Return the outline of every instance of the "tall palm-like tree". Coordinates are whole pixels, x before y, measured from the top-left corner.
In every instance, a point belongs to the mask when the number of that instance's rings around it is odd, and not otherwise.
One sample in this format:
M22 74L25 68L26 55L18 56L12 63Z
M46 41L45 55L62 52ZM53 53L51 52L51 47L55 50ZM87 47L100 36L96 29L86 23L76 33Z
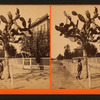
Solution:
M16 9L15 17L13 19L13 16L9 10L8 15L8 19L6 18L2 15L0 15L0 18L3 23L5 23L5 26L2 32L0 29L0 40L2 41L5 53L5 69L4 69L6 72L5 78L9 79L8 78L10 77L9 64L9 60L8 57L9 59L9 55L8 48L10 43L16 43L20 42L23 38L23 36L27 35L25 33L25 31L28 31L29 34L32 34L32 31L30 30L31 24L31 19L29 19L28 23L28 27L26 27L26 22L24 18L20 16L20 12L19 9ZM17 22L17 20L20 20L22 23L23 27L20 27Z
M60 36L64 35L65 38L70 38L71 41L76 42L80 45L82 46L83 50L84 62L85 60L86 65L86 69L87 73L86 78L88 78L88 72L87 59L87 55L86 48L85 48L88 43L91 42L98 42L96 41L100 40L100 27L98 24L97 26L96 19L99 21L100 19L99 12L98 14L98 10L95 6L94 14L92 17L90 13L88 10L85 12L86 16L86 19L82 14L78 14L76 11L72 11L72 15L76 16L78 18L76 23L73 22L71 16L69 16L64 10L64 15L65 15L68 22L68 19L70 23L68 24L67 22L64 26L64 23L61 23L59 26L55 25L55 28L56 30L61 32L60 35ZM80 20L83 24L83 27L81 28L77 27L79 26L79 22Z

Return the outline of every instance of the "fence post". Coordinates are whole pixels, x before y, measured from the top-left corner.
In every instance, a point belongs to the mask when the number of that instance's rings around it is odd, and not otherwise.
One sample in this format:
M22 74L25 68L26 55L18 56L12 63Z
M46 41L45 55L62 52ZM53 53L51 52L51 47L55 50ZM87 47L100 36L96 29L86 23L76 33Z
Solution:
M23 64L23 70L24 68L24 59L23 57L22 66Z
M75 65L74 67L73 62L72 64L73 73L74 75Z
M68 72L69 70L69 60L68 62Z
M13 89L14 88L13 79L13 74L12 65L11 64L10 69L11 81L11 88Z
M90 65L88 65L88 69L89 77L89 89L91 89L91 76L90 69Z
M32 58L30 58L30 67L32 71Z
M97 61L97 57L95 58L96 60L96 68L98 63Z

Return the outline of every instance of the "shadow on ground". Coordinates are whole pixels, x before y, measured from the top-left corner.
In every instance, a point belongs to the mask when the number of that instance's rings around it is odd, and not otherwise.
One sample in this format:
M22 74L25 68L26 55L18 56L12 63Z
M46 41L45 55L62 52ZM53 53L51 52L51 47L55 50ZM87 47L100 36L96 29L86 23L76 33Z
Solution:
M26 73L20 73L16 75L16 73L13 77L15 81L16 80L17 81L21 79L22 80L30 81L28 80L32 79L38 80L42 78L45 79L43 80L47 79L48 76L50 76L50 74L48 70L31 70L30 72L30 70Z

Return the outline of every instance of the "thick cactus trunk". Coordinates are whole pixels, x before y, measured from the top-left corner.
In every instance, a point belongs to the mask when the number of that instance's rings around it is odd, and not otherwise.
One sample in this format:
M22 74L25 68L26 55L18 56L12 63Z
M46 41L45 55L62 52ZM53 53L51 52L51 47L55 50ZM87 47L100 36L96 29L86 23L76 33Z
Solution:
M85 49L83 49L83 51L84 63L86 67L86 78L88 78L88 68L87 57L87 53Z
M4 71L4 79L6 79L10 78L10 74L9 63L9 55L6 49L5 52L5 58Z

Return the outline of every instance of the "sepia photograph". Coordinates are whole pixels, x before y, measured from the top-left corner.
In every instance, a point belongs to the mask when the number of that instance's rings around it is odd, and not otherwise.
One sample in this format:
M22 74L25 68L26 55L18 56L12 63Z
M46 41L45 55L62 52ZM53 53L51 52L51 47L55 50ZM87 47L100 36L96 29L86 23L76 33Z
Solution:
M49 89L50 87L50 7L47 5L1 5L0 8L0 89Z
M88 5L60 5L56 6L52 6L51 9L51 88L54 89L100 89L100 6Z

